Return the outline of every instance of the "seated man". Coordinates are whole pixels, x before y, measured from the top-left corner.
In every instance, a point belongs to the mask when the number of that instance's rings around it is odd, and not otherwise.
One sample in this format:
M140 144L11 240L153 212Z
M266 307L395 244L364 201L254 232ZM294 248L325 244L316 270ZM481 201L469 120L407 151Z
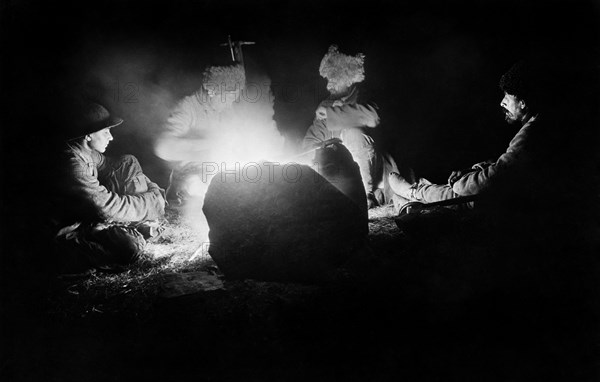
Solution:
M61 228L56 236L59 244L59 255L63 257L63 271L69 273L91 268L110 269L131 263L140 255L147 239L157 235L161 229L158 221L164 214L165 200L161 189L144 174L138 161L134 156L128 155L115 159L103 155L112 138L111 129L121 124L124 120L112 117L104 107L96 103L84 101L76 103L75 110L71 110L69 126L71 132L64 151L62 171L58 192L61 212L59 220Z
M201 175L203 163L219 163L224 158L214 158L214 150L221 147L227 129L231 128L235 121L232 106L239 99L241 90L245 87L245 71L241 64L227 66L215 66L207 68L204 73L201 88L193 94L182 99L174 107L164 126L164 130L155 143L155 152L157 156L169 162L173 168L171 174L167 191L167 199L175 205L182 204L189 196L190 188L187 182L191 174ZM203 189L195 190L196 196L203 196L210 179L203 179L203 182L194 185Z
M350 152L354 160L358 165L363 185L371 207L376 203L373 193L378 186L373 181L376 163L376 156L374 142L369 130L379 125L379 117L376 106L359 100L359 90L356 84L360 83L365 79L364 70L364 54L350 56L339 52L337 45L332 45L321 61L319 72L328 81L327 86L330 96L321 102L317 109L315 118L305 135L302 147L307 150L329 139L340 138L343 144Z
M555 149L557 141L551 122L542 114L541 83L537 72L528 64L521 62L514 65L500 79L500 87L505 94L500 105L505 111L505 119L509 124L520 123L522 127L511 141L505 153L496 160L478 163L469 169L452 172L446 185L432 184L423 179L412 184L395 172L390 174L389 179L391 187L397 194L409 200L415 201L432 202L470 195L493 194L494 203L505 206L518 204L529 208L539 203L542 196L541 187L547 186L548 176L556 161Z

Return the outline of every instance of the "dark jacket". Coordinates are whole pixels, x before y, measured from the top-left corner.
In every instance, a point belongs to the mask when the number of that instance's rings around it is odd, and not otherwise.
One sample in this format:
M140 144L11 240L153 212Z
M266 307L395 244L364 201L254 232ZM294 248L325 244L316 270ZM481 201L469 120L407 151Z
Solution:
M96 221L137 222L157 219L164 214L164 204L158 186L146 177L148 191L140 194L132 195L119 194L108 189L105 185L101 184L99 180L111 170L107 157L96 151L88 149L79 144L70 144L64 154L64 167L59 187L62 192L64 209L63 216L64 223L69 224L78 221Z
M537 117L533 117L526 123L525 123L509 144L507 149L495 162L485 163L480 163L473 166L474 171L464 176L452 185L453 191L459 195L469 195L478 194L496 185L500 186L510 178L516 180L532 172L534 149L530 138L532 134L531 132L538 127Z

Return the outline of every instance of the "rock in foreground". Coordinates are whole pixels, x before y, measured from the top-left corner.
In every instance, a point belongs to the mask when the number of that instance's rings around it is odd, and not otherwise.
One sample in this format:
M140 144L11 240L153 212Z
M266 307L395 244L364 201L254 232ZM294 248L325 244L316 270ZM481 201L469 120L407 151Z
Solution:
M368 232L366 201L359 205L311 168L303 165L263 163L248 165L235 172L219 173L213 178L206 195L203 209L209 225L210 254L226 277L230 279L247 278L270 281L315 282L325 280L359 248L363 245ZM338 173L336 181L362 188L357 166L350 166L351 172Z

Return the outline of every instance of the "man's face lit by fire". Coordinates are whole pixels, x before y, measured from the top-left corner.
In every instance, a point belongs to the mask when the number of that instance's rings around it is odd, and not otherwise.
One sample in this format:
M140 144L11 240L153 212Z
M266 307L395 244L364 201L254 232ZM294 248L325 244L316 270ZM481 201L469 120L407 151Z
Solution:
M241 93L240 89L237 85L235 89L228 90L224 88L222 89L216 88L212 86L203 86L206 91L210 105L217 111L221 112L231 107L233 103L238 101Z
M113 137L110 131L110 128L106 128L96 132L86 135L85 142L89 149L93 149L101 153L105 152L109 142L113 140Z
M342 96L348 93L351 84L346 83L348 82L338 80L330 79L328 79L327 88L328 91L333 95L338 95Z
M522 122L526 114L526 107L524 101L513 95L511 95L505 92L504 98L502 100L500 105L505 111L505 120L510 124L517 122L517 121Z

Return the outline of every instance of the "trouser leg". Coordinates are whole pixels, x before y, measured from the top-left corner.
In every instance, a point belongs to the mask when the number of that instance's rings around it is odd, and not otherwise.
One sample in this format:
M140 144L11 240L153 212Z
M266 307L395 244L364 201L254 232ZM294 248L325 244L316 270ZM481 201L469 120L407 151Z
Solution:
M107 175L100 179L100 182L107 187L110 191L121 194L133 195L148 192L147 177L143 174L141 166L136 158L132 155L124 155L116 159L109 158L109 165L111 169Z
M90 259L94 265L100 268L113 265L111 264L124 265L131 264L140 257L146 244L146 242L142 234L133 227L129 226L113 225L97 230L92 228L87 235L87 239L100 245L100 247L96 246L90 254Z
M380 154L382 164L383 184L383 191L385 203L392 201L396 194L390 186L389 175L391 172L400 173L396 162L390 154L386 152Z
M99 268L111 267L111 264L125 265L133 262L140 256L146 244L144 236L149 238L153 236L151 229L147 233L144 229L138 230L138 226L145 228L152 228L143 226L154 222L139 222L131 225L115 224L98 224L85 231L82 237L81 244L92 264ZM110 170L100 181L109 190L121 195L135 195L148 191L148 179L144 174L138 160L132 155L124 155L117 158L108 158Z
M415 199L429 203L444 200L455 198L459 196L458 194L454 193L451 187L447 185L423 184L419 184L416 188L413 195Z
M71 273L82 272L91 268L97 268L107 270L132 263L138 259L143 252L146 242L142 234L137 231L134 227L123 225L89 224L85 224L68 234L56 238L56 247L59 260L61 273Z
M169 184L167 190L167 200L175 205L183 204L191 198L203 198L207 190L213 175L218 169L217 165L212 162L187 162L175 166L172 170L169 179Z
M373 192L376 187L373 181L376 164L376 157L373 139L361 129L347 129L342 131L341 138L344 144L348 149L352 155L354 161L358 164L362 180L363 185L367 194Z

